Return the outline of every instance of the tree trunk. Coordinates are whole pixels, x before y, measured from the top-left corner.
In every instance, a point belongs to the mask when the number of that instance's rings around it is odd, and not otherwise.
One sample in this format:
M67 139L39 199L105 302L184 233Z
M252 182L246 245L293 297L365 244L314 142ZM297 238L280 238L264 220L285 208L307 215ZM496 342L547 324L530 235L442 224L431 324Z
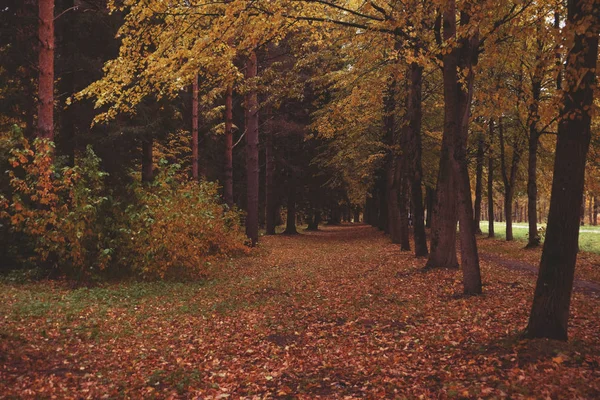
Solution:
M416 257L423 257L428 255L428 251L425 228L422 189L422 138L421 134L422 120L422 83L423 67L413 62L410 67L410 82L407 105L409 118L408 140L409 144L409 154L407 155L410 159L409 165L410 181L411 202L413 209L413 227Z
M148 138L142 140L142 182L152 182L153 178L153 138Z
M288 180L288 192L287 211L286 228L283 234L292 235L298 234L296 227L296 185L294 177L290 176Z
M449 133L454 136L453 155L451 159L456 179L458 198L457 206L460 228L461 258L461 267L463 275L463 292L469 295L482 293L482 286L478 252L473 220L473 208L468 167L467 147L471 105L474 81L473 63L477 60L478 42L475 36L460 39L461 47L453 51L444 57L444 84L445 112L456 113L447 119ZM450 32L444 33L447 40L453 38L456 33L456 0L449 0L450 4L449 10L444 12L444 32L448 27ZM459 82L458 70L467 71L466 88ZM470 17L465 12L461 12L461 26L468 25Z
M500 151L501 170L504 186L504 215L506 223L506 241L513 241L514 239L512 228L513 216L512 202L513 200L520 156L521 149L516 140L513 144L513 151L511 164L510 175L506 167L504 128L502 121L502 117L500 117L498 125L499 129Z
M402 251L410 251L409 225L408 212L408 197L409 199L408 188L409 184L407 174L403 170L403 165L398 165L398 171L395 178L398 182L399 194L398 200L399 238L399 243ZM403 163L403 159L398 159L398 164ZM403 164L406 164L405 159Z
M474 216L474 227L476 234L483 234L480 226L481 216L482 193L483 189L483 173L484 155L485 157L484 148L484 140L483 135L480 131L479 135L476 162L476 180L475 193Z
M400 237L399 192L399 181L397 178L399 172L400 164L398 160L400 156L396 155L392 150L388 150L385 159L385 196L386 204L382 209L386 210L385 215L387 219L386 225L379 225L385 232L390 234L392 243L399 244L401 239ZM392 77L383 100L384 104L384 112L383 123L385 131L384 138L384 144L388 146L394 146L397 140L395 132L396 86L396 82Z
M246 96L245 100L246 114L246 147L247 169L247 205L246 228L246 235L250 239L252 247L256 245L258 240L259 187L259 161L258 152L259 130L258 102L256 89L252 89ZM257 75L257 58L256 54L253 50L249 55L246 64L246 80L253 80Z
M321 220L321 214L320 210L314 210L309 220L307 231L318 231L318 227Z
M388 198L387 199L386 186L385 171L381 171L382 176L378 179L377 188L378 210L378 220L377 227L385 233L389 233Z
M229 85L226 90L225 105L225 145L224 170L225 174L224 181L224 198L225 202L230 208L233 207L234 202L233 195L233 89L231 85Z
M361 222L360 219L360 209L358 206L354 208L353 213L353 222L356 224Z
M199 92L198 83L198 75L195 75L193 82L192 89L192 138L191 142L192 152L192 176L194 180L199 180L200 176L199 175L199 128L198 111L199 103L198 96Z
M429 186L426 186L426 200L427 206L426 204L427 209L426 226L427 228L431 228L432 222L432 212L433 206L435 199L435 190Z
M488 152L488 167L487 186L488 194L487 192L488 204L488 238L495 238L494 223L494 193L493 189L494 173L494 154L493 149L494 127L494 123L493 119L490 119L489 124L489 132L490 140Z
M265 198L266 222L266 235L275 235L275 219L276 205L274 185L275 163L275 158L273 146L273 133L271 129L267 127L265 134L265 150L266 166L265 177L266 183L265 188L266 194Z
M569 52L564 79L567 88L562 99L561 119L559 123L554 170L554 174L547 229L529 323L526 330L526 336L566 340L570 305L578 247L579 219L579 210L583 195L586 160L591 136L591 118L590 111L593 105L598 53L598 37L600 29L600 3L591 1L568 0L568 15L566 29L572 33L577 25L586 27L584 32L575 33L573 47ZM592 19L589 25L579 25L587 18Z
M593 196L589 195L591 196L588 196L588 222L591 226L592 225L593 217Z
M77 112L73 105L68 105L65 101L61 103L60 124L60 130L56 141L60 154L66 156L67 163L70 167L75 165L76 138L75 130L76 132L75 120ZM76 14L66 14L61 17L60 24L55 27L60 30L63 44L62 49L69 57L73 57L77 51L75 40L76 36L76 31L74 25ZM67 68L62 72L59 84L59 91L65 100L73 96L77 91L75 83L75 69L72 62L62 68ZM75 0L63 0L61 10L62 13L72 9L75 5Z
M593 196L593 211L592 222L593 226L597 226L598 222L597 216L598 214L598 200L596 196Z
M401 226L400 217L399 194L399 172L396 170L400 168L400 162L395 157L388 161L388 167L386 172L387 192L388 199L387 204L388 217L389 221L388 223L390 238L393 244L401 244Z
M54 141L54 122L53 118L54 96L54 51L55 47L54 28L54 0L39 0L39 25L38 29L39 41L39 46L38 65L39 71L38 94L39 102L38 106L37 137Z

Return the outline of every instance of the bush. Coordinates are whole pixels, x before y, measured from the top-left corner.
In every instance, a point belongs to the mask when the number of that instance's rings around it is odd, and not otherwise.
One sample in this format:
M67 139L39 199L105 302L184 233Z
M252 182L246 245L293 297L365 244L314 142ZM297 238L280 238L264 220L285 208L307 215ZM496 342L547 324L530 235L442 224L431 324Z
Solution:
M83 156L76 159L76 167L57 168L53 159L54 149L52 142L36 139L32 145L20 135L15 135L10 146L9 190L4 189L5 195L0 195L0 225L3 235L21 235L23 239L11 244L11 254L15 254L21 265L50 268L69 278L89 280L130 273L149 279L169 277L196 277L205 275L210 265L216 260L246 253L245 238L239 224L240 213L221 206L216 183L200 183L191 181L178 172L178 166L167 167L162 163L162 169L153 185L134 184L129 188L133 195L127 205L114 199L111 190L105 187L104 181L107 174L100 169L100 160L89 146Z
M247 253L248 249L244 244L245 237L239 224L241 214L235 210L229 210L221 204L217 185L213 183L191 181L178 173L179 165L166 167L163 160L161 172L149 187L137 184L135 190L139 203L128 208L127 213L131 222L130 237L130 245L134 270L145 278L197 276L206 274L209 266L216 260Z
M89 147L75 167L56 168L53 161L54 147L50 141L36 139L31 146L27 139L16 137L9 160L12 168L8 172L11 190L8 197L4 196L0 199L0 215L14 233L24 234L33 250L33 254L21 261L58 269L63 273L74 278L88 278L106 268L111 259L114 244L104 229L100 229L102 209L107 208L109 199L103 195L104 189L103 180L106 174L100 170L100 161ZM27 247L23 242L23 250ZM27 250L20 253L27 254Z

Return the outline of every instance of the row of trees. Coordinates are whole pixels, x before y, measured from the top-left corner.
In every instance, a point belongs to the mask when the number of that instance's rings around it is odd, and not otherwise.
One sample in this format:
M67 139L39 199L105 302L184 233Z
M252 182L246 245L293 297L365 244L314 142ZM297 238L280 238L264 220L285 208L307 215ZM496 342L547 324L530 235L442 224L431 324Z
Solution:
M588 148L590 144L600 8L594 0L542 1L416 0L394 5L385 2L289 1L232 1L223 3L110 1L108 5L114 14L106 14L97 0L98 19L105 21L107 35L118 25L119 50L95 55L95 60L107 60L102 78L93 67L57 75L52 61L76 56L78 35L58 35L63 43L55 55L53 22L69 15L72 19L60 32L72 32L93 2L65 1L55 13L52 0L39 0L38 113L26 101L36 93L31 87L21 106L3 114L4 121L17 122L41 137L52 138L56 127L59 152L72 160L83 143L92 142L105 149L105 164L114 171L130 164L125 143L134 141L143 181L153 180L153 164L159 155L187 164L193 179L221 180L224 200L230 207L237 203L246 211L246 235L256 245L262 218L268 233L273 233L279 208L287 198L288 233L295 232L295 213L300 210L309 217L313 230L326 213L332 222L341 220L342 210L363 211L365 220L390 233L391 240L410 250L409 229L412 224L416 257L427 256L427 268L458 268L456 241L458 234L465 294L479 294L483 290L476 239L484 202L493 235L495 186L501 187L509 241L514 197L520 182L520 165L527 160L529 247L538 245L538 170L553 174L547 233L528 335L566 339L569 303L572 288ZM28 39L19 29L1 50L9 52ZM33 75L18 62L3 71L3 76ZM16 3L2 12L27 16L28 2ZM77 126L71 107L83 107L88 120ZM27 79L7 79L4 88L27 88ZM58 95L52 86L58 75L66 90ZM86 134L85 124L93 119L97 136ZM58 102L59 124L51 120ZM431 225L428 249L425 225ZM62 108L75 99L75 106ZM488 198L484 201L484 179Z

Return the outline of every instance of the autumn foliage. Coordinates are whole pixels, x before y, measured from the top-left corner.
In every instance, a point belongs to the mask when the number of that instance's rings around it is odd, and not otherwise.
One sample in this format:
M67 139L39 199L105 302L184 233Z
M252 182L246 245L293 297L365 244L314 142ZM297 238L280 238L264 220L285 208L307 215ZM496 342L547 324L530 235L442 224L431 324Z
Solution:
M130 217L131 224L128 232L131 236L129 246L134 257L130 260L136 272L146 278L163 278L167 276L191 275L196 276L205 274L212 263L220 259L247 252L247 248L244 244L245 237L239 226L240 213L235 210L231 210L221 204L217 185L213 183L191 181L177 173L177 168L171 167L163 170L149 188L139 185L135 185L135 194L139 201L136 206L128 208L127 213Z
M24 235L25 241L13 244L18 247L14 252L21 255L18 263L38 266L75 279L93 279L130 273L146 278L204 276L206 267L219 259L246 252L244 237L239 227L240 213L220 205L217 184L192 182L178 172L178 166L164 166L154 183L149 186L138 184L130 184L127 206L105 184L106 173L101 170L101 161L89 146L73 167L57 167L53 157L54 145L50 141L37 139L32 143L18 134L10 142L10 191L0 199L1 217L12 232Z

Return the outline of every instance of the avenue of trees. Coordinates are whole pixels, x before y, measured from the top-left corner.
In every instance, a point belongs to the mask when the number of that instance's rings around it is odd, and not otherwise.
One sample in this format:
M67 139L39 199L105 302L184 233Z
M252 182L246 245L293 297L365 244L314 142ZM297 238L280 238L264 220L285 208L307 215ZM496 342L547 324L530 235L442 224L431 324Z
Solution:
M130 257L147 264L150 253L161 266L155 273L163 277L166 267L182 268L182 254L211 254L186 261L192 268L217 256L246 251L238 223L245 225L246 245L257 246L261 227L269 236L286 220L285 234L296 234L298 221L316 231L321 223L365 222L378 227L405 251L413 251L425 268L460 268L466 296L483 293L476 237L487 220L489 237L498 232L495 221L506 221L505 240L513 240L512 222L528 222L528 247L544 246L526 336L566 340L580 224L597 224L598 196L596 71L600 28L600 2L593 0L435 0L431 1L243 0L210 3L193 0L10 0L0 11L0 123L2 168L13 172L1 178L3 258L14 268L30 256L55 266L68 259L70 268L94 262L102 272ZM136 238L122 246L123 237ZM44 232L58 231L56 239Z

